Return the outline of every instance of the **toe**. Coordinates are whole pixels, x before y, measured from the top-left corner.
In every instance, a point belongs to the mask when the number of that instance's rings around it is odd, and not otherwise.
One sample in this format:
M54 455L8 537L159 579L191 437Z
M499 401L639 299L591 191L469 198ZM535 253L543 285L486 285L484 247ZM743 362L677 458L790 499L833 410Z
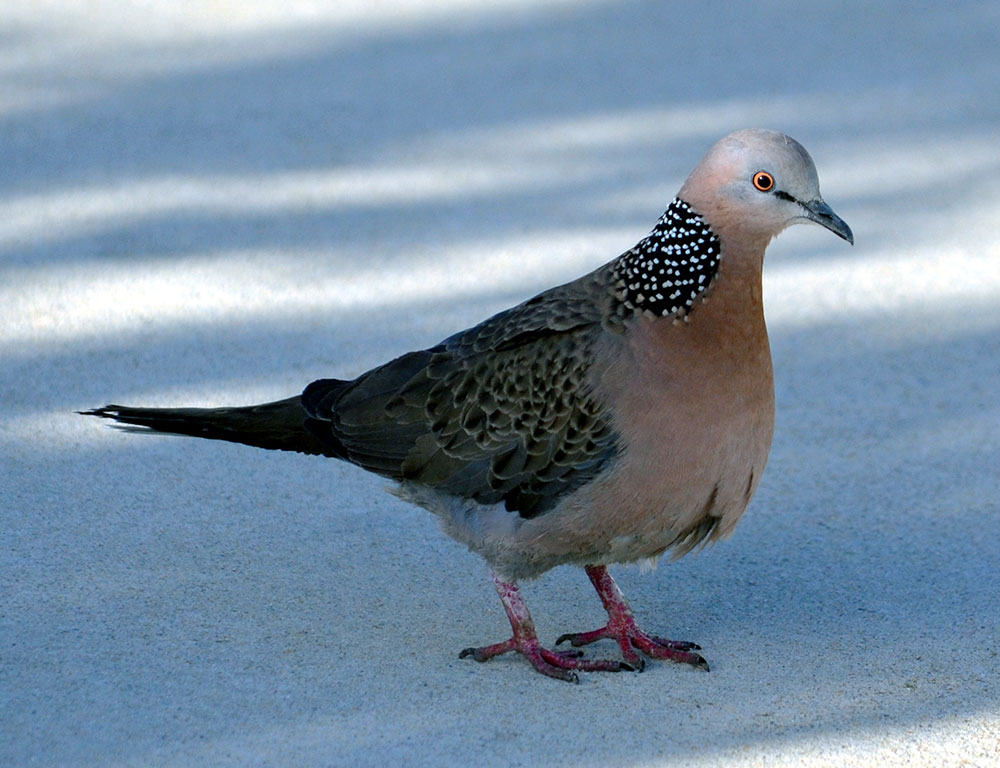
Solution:
M701 650L701 646L695 643L687 641L678 641L666 639L650 634L649 639L653 642L663 646L672 650L685 651Z

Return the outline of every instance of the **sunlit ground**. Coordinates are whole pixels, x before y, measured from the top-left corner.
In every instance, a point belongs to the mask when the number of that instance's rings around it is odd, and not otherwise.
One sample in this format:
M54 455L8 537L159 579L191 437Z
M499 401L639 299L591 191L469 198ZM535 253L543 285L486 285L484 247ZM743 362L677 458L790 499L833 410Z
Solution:
M1000 759L1000 506L1000 13L988 2L949 5L780 3L742 7L625 2L204 3L51 1L0 8L0 583L0 762L7 764L275 764L996 765ZM382 483L335 462L114 431L72 412L103 404L241 404L291 395L316 377L353 375L604 263L643 236L706 148L731 129L761 125L790 132L814 154L826 199L854 228L854 249L816 227L784 233L769 251L764 284L778 388L778 434L759 495L731 541L646 575L622 569L621 582L645 622L701 643L714 668L710 676L659 664L640 675L587 678L579 688L547 682L513 659L481 666L456 660L462 646L501 639L506 624L478 561L442 536L429 516L381 492ZM580 573L561 568L526 588L544 638L598 622L601 610Z

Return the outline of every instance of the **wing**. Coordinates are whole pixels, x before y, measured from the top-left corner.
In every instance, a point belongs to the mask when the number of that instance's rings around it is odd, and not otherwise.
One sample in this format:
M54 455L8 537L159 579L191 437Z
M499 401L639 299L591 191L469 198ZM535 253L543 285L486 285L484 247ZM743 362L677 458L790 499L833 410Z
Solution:
M586 482L616 454L616 438L605 412L587 385L595 346L605 327L609 297L606 271L601 270L549 291L450 338L433 348L405 355L350 382L316 381L303 393L303 404L313 419L308 428L353 463L396 480L411 481L485 504L505 502L508 509L530 518L554 507L560 495Z

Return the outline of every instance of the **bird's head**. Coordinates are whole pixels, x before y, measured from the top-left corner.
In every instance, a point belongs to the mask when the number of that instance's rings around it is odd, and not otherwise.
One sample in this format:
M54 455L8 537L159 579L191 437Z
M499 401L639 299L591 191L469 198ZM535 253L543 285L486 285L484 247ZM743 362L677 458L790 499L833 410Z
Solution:
M739 234L769 240L790 225L807 222L817 223L853 244L853 234L850 228L826 203L821 196L816 168L810 156L798 142L784 134L767 130L743 130L729 135L715 144L688 178L678 196L691 205L721 234L738 230Z

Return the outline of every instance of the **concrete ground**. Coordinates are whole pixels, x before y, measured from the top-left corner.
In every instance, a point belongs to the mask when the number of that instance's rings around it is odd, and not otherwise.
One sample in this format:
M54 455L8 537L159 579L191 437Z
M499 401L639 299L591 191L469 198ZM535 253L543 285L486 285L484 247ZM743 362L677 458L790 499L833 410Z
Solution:
M308 3L41 0L0 5L0 765L62 766L317 765L1000 766L1000 12L996 3L804 2L730 3L427 1ZM315 377L350 377L389 357L436 340L617 255L646 232L706 148L732 128L781 128L813 152L828 202L855 228L855 249L817 228L798 227L771 246L764 285L777 377L778 435L759 493L732 540L652 572L614 571L648 628L702 645L713 672L652 663L643 674L585 675L578 687L545 680L517 657L480 665L456 658L461 647L503 639L509 629L481 561L443 536L430 516L382 492L383 482L339 462L179 438L125 434L72 411L104 404L246 404L294 394ZM561 567L525 587L543 639L597 626L603 611L581 571Z

